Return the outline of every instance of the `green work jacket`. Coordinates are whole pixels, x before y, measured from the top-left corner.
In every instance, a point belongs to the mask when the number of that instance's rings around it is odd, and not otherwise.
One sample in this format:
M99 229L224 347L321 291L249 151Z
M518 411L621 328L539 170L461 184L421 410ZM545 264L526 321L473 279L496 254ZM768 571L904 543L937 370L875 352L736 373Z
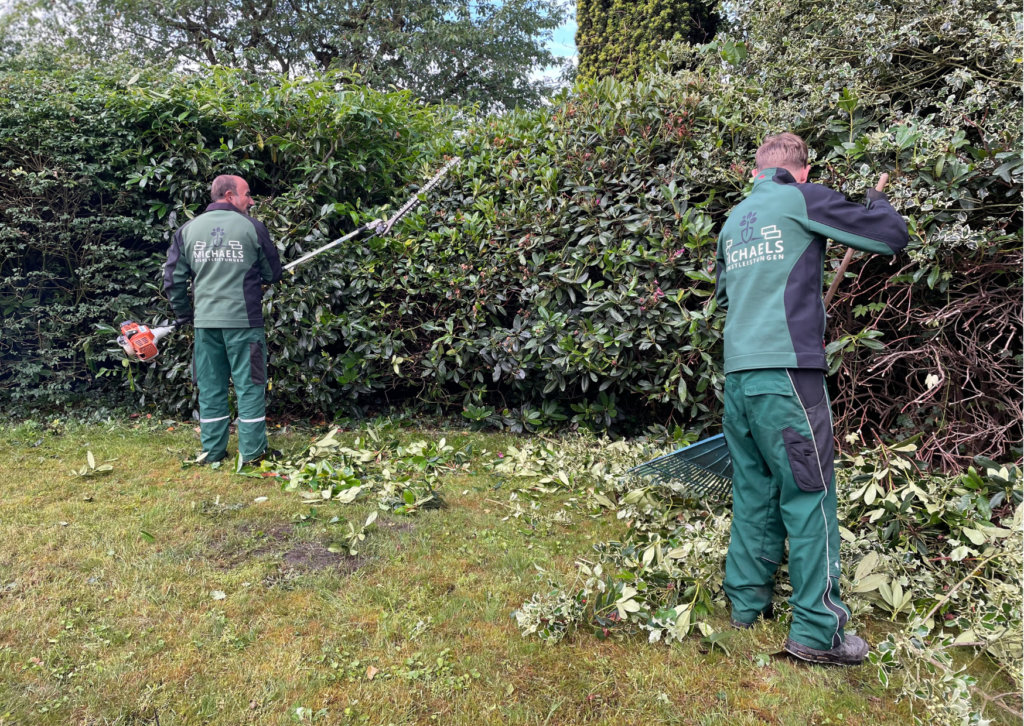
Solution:
M278 251L272 243L266 227L259 221L237 210L233 205L225 203L211 203L205 212L179 228L173 236L164 270L165 291L179 323L193 322L196 328L244 328L263 327L262 304L262 284L280 282L282 271ZM188 284L192 280L194 304L189 300Z
M847 200L842 194L814 183L799 184L785 168L764 169L755 179L752 193L731 212L718 238L716 296L718 305L727 310L724 329L725 373L746 370L774 368L805 368L827 370L824 342L826 316L822 298L824 260L827 238L856 249L882 255L894 255L906 247L909 237L906 223L881 192L870 190L868 207Z

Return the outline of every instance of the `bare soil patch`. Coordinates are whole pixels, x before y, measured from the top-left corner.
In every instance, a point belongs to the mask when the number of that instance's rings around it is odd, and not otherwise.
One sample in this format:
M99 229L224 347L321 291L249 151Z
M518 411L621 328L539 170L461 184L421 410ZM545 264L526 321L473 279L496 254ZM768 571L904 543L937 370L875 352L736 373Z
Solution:
M342 553L330 552L323 544L310 542L303 542L284 554L282 568L309 571L316 571L330 568L342 574L349 574L355 571L367 562L367 558L359 555L353 557Z
M223 532L210 545L208 557L220 569L231 569L249 560L281 553L284 545L291 540L295 528L290 524L277 524L266 526L244 523L235 528L235 533ZM245 540L239 544L239 535Z

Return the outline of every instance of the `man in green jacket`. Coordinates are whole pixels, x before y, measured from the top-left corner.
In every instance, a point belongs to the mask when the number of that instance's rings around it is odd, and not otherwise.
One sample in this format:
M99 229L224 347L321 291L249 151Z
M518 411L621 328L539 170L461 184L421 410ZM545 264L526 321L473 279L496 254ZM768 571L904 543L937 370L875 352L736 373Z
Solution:
M843 633L850 614L839 595L840 566L832 423L825 376L827 369L824 342L826 319L822 293L826 238L859 250L885 255L898 254L909 242L906 224L881 191L869 190L867 207L848 201L841 193L808 182L807 146L799 136L786 133L767 138L756 153L753 192L731 212L718 239L716 302L727 311L724 333L725 359L724 432L733 460L733 520L724 587L732 605L732 626L748 629L759 617L771 617L773 584L788 536L793 619L785 649L794 656L813 662L852 666L862 662L870 649L863 639Z
M246 181L237 176L221 175L215 179L210 192L213 201L204 212L178 229L173 237L165 267L164 286L179 326L191 323L195 328L193 383L198 386L201 436L205 464L225 459L230 418L228 399L229 378L233 380L238 406L238 448L244 462L254 462L269 453L265 421L265 397L267 357L262 304L262 285L280 282L282 272L279 256L264 224L246 214L254 203ZM192 280L194 306L189 302L188 283Z

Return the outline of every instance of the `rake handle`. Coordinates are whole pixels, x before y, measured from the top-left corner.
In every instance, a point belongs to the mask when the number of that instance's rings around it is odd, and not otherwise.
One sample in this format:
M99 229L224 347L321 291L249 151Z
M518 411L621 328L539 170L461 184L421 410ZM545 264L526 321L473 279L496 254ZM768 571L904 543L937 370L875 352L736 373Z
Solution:
M830 304L834 296L841 281L844 277L847 269L852 261L854 250L851 246L846 253L833 281L824 298L824 306L827 308ZM888 181L889 177L888 173L882 173L875 188L878 191L882 192Z

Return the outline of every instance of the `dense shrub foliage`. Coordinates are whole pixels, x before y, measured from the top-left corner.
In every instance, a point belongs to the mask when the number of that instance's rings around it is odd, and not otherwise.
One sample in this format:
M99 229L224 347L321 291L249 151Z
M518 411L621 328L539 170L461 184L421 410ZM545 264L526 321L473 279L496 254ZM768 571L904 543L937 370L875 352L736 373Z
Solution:
M809 8L788 1L740 7L737 33L702 48L678 46L666 56L681 71L625 83L609 79L581 84L547 110L494 117L458 134L437 120L427 164L421 138L434 117L399 97L330 90L320 81L259 86L220 71L205 80L102 81L103 92L51 76L6 77L5 94L19 103L0 111L5 157L3 227L3 342L0 383L8 395L58 395L102 370L106 334L88 335L87 324L167 309L159 298L146 299L159 260L145 257L193 205L214 171L237 168L271 196L258 211L289 258L350 228L352 215L387 197L410 169L420 181L449 154L465 161L389 238L364 240L308 264L266 296L275 408L330 414L409 398L459 410L476 422L532 429L565 421L599 429L630 418L700 427L716 423L722 381L719 344L723 314L712 301L715 236L725 213L747 192L753 151L766 133L789 128L806 135L816 153L814 177L856 199L887 170L894 204L910 220L912 248L899 260L857 259L832 306L829 336L838 429L871 437L921 429L925 459L1004 455L1020 437L1021 183L1019 16L1005 3L930 3L868 9L829 2ZM182 335L141 380L147 401L184 414L192 409L188 336ZM69 122L75 92L95 100ZM75 289L77 269L98 268ZM71 190L84 197L63 217Z
M913 239L907 255L890 266L884 259L858 261L831 310L830 347L838 377L834 386L838 429L925 429L924 450L929 457L941 452L947 461L971 453L997 453L1020 441L1021 399L1021 130L1021 15L1019 5L997 0L854 5L833 1L814 4L753 0L737 7L745 46L723 36L715 45L724 61L716 75L702 71L678 75L677 81L701 98L701 116L720 116L720 139L705 137L696 155L705 160L691 176L696 185L728 190L731 174L749 170L751 154L738 140L788 126L807 135L818 152L819 180L854 197L883 170L893 173L889 192L897 209L908 218ZM677 53L680 65L692 63L692 51Z
M386 201L418 163L425 132L432 132L439 115L402 94L378 94L333 75L316 81L251 80L241 73L218 69L201 76L162 75L157 68L142 76L115 68L76 70L63 67L40 71L16 67L0 76L0 329L0 395L17 400L62 401L81 391L119 387L123 377L103 378L112 359L106 350L112 335L95 331L98 324L112 325L128 316L152 321L171 312L161 297L161 269L171 232L207 205L210 181L218 173L245 175L261 202L256 213L294 250L350 223L360 209ZM189 339L180 335L160 365L151 369L144 389L173 409L190 411L191 394L181 387L181 362L187 359Z

